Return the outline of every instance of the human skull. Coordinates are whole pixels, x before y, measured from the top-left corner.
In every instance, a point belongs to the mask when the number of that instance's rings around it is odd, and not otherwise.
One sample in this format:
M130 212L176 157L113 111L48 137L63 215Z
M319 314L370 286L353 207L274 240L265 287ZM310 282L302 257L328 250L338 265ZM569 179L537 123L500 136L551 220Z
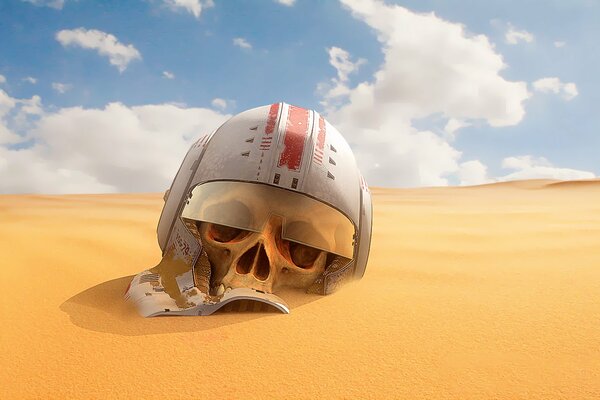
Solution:
M220 295L228 288L246 287L269 293L275 293L279 288L288 287L305 289L312 284L315 280L325 269L328 253L318 249L298 243L282 239L282 218L274 215L269 220L261 232L252 232L232 227L205 222L196 222L201 241L213 267L211 279L211 295Z

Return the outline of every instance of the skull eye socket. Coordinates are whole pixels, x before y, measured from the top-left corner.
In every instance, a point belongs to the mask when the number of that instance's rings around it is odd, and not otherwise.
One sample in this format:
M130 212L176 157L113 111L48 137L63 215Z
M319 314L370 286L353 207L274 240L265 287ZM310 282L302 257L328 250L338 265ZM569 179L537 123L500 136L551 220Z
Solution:
M214 224L211 223L209 229L209 234L211 238L218 242L222 242L223 243L241 239L251 232L237 228L224 225Z
M289 241L289 248L290 256L294 264L301 268L310 268L314 263L321 252L321 250L308 246L298 243Z

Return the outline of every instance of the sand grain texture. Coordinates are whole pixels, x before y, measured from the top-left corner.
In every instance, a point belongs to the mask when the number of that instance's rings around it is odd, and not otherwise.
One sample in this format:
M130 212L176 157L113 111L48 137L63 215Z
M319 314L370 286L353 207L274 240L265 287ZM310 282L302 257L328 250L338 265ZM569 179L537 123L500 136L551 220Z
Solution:
M213 398L217 399L294 398L390 399L395 398L499 398L580 399L600 398L600 182L525 181L465 188L373 189L375 215L372 250L365 278L330 296L291 296L291 314L231 313L205 317L140 318L121 297L132 275L159 262L160 254L154 233L163 202L159 194L38 196L32 195L0 195L0 274L2 290L0 345L0 398Z

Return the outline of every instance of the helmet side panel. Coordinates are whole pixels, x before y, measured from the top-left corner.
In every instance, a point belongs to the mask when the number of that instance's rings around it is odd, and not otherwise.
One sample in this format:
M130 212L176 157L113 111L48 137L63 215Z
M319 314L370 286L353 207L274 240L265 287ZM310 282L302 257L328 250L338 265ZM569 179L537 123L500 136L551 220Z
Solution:
M159 245L164 254L168 240L178 215L178 213L185 196L187 196L187 191L190 181L198 166L202 153L212 134L208 135L204 135L200 138L190 147L168 192L157 228L157 233Z
M358 240L357 246L358 252L356 256L355 278L359 279L363 277L367 265L370 248L372 233L372 207L371 194L363 177L361 175L361 215L359 231L357 236Z

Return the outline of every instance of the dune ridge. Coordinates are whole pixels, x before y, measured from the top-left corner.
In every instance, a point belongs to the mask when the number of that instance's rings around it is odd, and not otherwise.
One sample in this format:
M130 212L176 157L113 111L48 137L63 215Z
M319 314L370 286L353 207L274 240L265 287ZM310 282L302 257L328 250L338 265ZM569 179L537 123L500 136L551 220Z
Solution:
M52 195L0 195L0 278L3 283L0 340L0 399L67 398L296 398L300 399L331 398L389 399L394 398L487 399L491 398L574 399L600 398L600 180L560 182L543 180L511 182L469 187L400 189L372 188L374 211L373 243L365 277L328 297L290 292L281 295L290 303L291 315L270 312L222 313L209 317L141 318L121 297L132 275L159 263L160 253L156 239L156 226L162 206L162 194Z

